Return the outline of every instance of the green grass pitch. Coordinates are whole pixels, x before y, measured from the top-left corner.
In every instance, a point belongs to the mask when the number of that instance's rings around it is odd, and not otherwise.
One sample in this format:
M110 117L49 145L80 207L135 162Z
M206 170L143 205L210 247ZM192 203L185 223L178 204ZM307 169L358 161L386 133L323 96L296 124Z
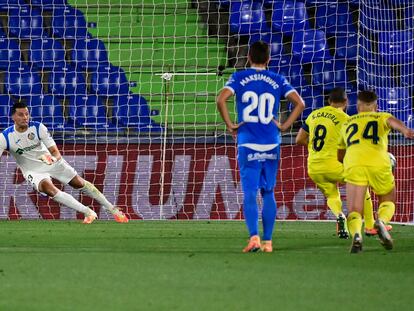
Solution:
M376 238L365 238L363 254L353 255L348 253L350 242L337 239L334 235L334 223L278 222L275 234L275 253L241 254L246 241L246 230L243 222L186 222L178 221L160 222L139 221L122 224L100 221L88 226L76 222L52 221L2 221L0 225L0 311L53 310L291 310L412 310L414 283L414 227L394 225L395 249L389 252L384 251Z

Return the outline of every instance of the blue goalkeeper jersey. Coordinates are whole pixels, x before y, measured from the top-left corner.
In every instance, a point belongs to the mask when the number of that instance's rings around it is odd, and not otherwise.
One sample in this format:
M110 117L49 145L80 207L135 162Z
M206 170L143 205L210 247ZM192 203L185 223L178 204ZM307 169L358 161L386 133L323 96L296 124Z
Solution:
M274 121L277 120L280 102L281 98L286 96L295 90L286 79L285 77L274 72L267 70L252 67L246 70L235 72L229 79L225 86L236 96L236 104L238 119L238 123L243 122L238 131L238 146L249 144L260 145L268 145L281 144L280 132Z

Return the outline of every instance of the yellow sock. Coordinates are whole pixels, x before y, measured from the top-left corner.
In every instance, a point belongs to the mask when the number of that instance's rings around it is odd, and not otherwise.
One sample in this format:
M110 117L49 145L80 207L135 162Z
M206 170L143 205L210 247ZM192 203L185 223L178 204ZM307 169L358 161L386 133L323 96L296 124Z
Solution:
M369 192L369 190L367 190L364 200L364 218L365 228L368 229L372 229L374 226L375 218L374 220L373 209L373 205Z
M393 202L389 201L385 202L382 202L379 207L378 214L378 219L382 220L386 225L389 221L390 221L393 216L395 212L395 205Z
M327 204L330 209L335 216L338 217L339 214L342 213L342 203L339 197L335 198L328 198L327 200Z
M356 212L350 212L347 219L348 229L351 235L351 236L355 236L356 232L357 233L361 236L362 222L362 217L360 213Z

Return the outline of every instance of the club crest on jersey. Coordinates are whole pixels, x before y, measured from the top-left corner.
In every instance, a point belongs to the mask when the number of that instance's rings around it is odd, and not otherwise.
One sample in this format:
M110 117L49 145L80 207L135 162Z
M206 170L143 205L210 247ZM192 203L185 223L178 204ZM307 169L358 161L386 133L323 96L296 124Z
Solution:
M34 140L35 136L36 135L32 132L28 134L28 139L30 140Z

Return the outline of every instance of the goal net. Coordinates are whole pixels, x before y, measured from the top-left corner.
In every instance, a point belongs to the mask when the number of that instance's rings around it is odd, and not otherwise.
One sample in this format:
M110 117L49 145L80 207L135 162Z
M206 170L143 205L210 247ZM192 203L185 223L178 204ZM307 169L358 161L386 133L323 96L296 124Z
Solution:
M242 219L242 194L236 158L235 141L226 131L216 109L215 98L233 71L246 68L248 46L260 39L271 45L270 69L284 74L305 100L307 107L300 119L288 133L283 135L282 157L276 192L279 219L319 220L332 218L322 194L309 179L306 172L306 149L294 145L294 138L301 123L312 110L323 106L327 95L333 87L342 86L348 91L350 101L349 114L356 113L356 96L358 89L371 88L378 92L381 110L390 111L412 127L414 4L407 0L363 0L359 1L285 0L278 1L136 0L0 0L0 130L11 126L10 109L13 102L24 101L29 105L33 121L43 122L54 137L64 157L83 177L96 185L108 199L134 219ZM0 219L73 219L80 216L36 192L25 181L13 158L5 151L0 162ZM392 134L390 150L396 157L397 203L396 221L413 222L414 147L400 136ZM57 186L97 211L101 219L110 218L98 204L70 187L56 182ZM279 118L284 121L291 109L291 104L282 101ZM234 105L230 105L231 117L235 119Z

